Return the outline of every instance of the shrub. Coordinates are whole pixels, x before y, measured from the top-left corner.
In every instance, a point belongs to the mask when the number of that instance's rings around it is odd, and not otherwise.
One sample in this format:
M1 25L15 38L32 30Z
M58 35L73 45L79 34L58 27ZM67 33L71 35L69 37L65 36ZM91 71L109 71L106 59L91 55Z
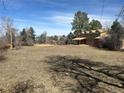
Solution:
M11 46L7 45L7 44L5 40L6 39L0 38L0 60L2 60L5 56L7 49Z
M105 48L111 50L119 50L120 49L122 45L122 41L117 39L115 38L117 37L107 37L103 39L102 42L102 48Z

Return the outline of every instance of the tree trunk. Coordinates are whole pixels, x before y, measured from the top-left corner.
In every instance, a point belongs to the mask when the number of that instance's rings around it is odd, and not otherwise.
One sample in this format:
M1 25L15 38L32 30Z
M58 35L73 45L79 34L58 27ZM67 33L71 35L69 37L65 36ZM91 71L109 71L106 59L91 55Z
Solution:
M10 49L13 49L13 35L11 30L10 33Z

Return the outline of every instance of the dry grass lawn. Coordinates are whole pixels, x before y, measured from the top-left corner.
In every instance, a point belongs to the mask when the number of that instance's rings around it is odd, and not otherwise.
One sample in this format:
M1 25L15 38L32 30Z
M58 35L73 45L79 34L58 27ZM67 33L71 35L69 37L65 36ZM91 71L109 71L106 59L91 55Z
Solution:
M92 62L95 62L102 63L108 66L124 66L124 52L110 51L101 50L91 47L85 45L79 46L67 45L69 46L39 46L35 45L37 46L27 47L22 47L21 49L17 50L9 50L6 57L6 60L4 60L0 61L0 93L47 93L72 93L72 91L75 93L112 93L113 92L82 92L80 88L79 91L76 90L77 89L76 86L78 82L75 79L71 78L70 74L66 73L64 74L60 74L56 73L56 75L54 75L55 73L51 71L50 70L51 64L45 61L50 57L51 57L51 60L48 61L50 61L56 56L64 57L69 56L76 58L78 58L88 60ZM118 92L113 90L114 93L124 93L123 89L120 89ZM69 87L68 89L64 84L66 83ZM86 72L91 75L94 75L90 73L92 72ZM111 89L114 89L115 85L114 87L111 87ZM35 88L33 90L29 89L31 88ZM100 83L101 86L104 83ZM121 85L116 84L119 86ZM65 77L62 76L65 75ZM61 81L64 80L64 82ZM120 81L123 82L123 81L124 80Z

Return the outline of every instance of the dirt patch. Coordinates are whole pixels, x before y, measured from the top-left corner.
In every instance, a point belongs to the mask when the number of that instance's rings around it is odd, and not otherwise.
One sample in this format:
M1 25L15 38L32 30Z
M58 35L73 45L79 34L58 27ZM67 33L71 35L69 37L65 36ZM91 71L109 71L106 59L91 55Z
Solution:
M49 46L47 47L51 46L55 46L52 44L36 44L33 46L38 47L46 47Z
M6 88L0 88L0 93L48 93L46 90L44 85L42 84L39 85L34 83L32 80L25 80L27 81L23 81L17 82L5 89Z

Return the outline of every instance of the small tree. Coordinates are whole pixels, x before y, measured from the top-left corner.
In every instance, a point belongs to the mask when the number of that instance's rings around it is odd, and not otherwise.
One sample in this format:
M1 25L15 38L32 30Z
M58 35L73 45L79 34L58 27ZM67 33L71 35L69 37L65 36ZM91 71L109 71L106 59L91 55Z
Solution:
M25 29L25 28L21 31L23 32L20 32L21 41L23 45L33 45L35 42L35 32L33 28L31 26L29 29Z
M124 37L124 29L118 21L117 18L113 23L111 27L111 30L109 31L110 37L106 38L106 42L105 45L108 49L113 50L119 50L121 48L122 44L122 40Z
M71 31L67 36L67 44L73 44L74 35Z
M26 30L26 32L27 38L26 36L27 45L33 45L35 42L35 36L34 31L32 27L30 27L30 28Z
M113 46L114 49L117 50L121 48L122 44L121 40L122 40L124 34L124 30L121 25L118 21L117 19L113 22L113 26L112 24L110 33L111 37L111 42Z
M29 31L31 35L31 40L32 38L34 44L35 41L35 35L36 37L35 32L33 28L34 27L30 27L28 31Z
M64 35L63 35L59 37L58 44L63 45L67 44L67 37Z
M46 43L47 37L47 32L43 32L37 39L37 41L39 44Z
M124 39L124 30L120 23L119 23L117 19L113 22L113 26L112 24L110 34L113 35L115 34L120 41L123 37Z
M27 40L26 42L27 38L26 40L27 36L25 28L20 32L20 36L22 44L23 45L27 45Z
M89 24L91 30L97 30L102 28L102 27L101 23L97 20L95 20L93 19Z

